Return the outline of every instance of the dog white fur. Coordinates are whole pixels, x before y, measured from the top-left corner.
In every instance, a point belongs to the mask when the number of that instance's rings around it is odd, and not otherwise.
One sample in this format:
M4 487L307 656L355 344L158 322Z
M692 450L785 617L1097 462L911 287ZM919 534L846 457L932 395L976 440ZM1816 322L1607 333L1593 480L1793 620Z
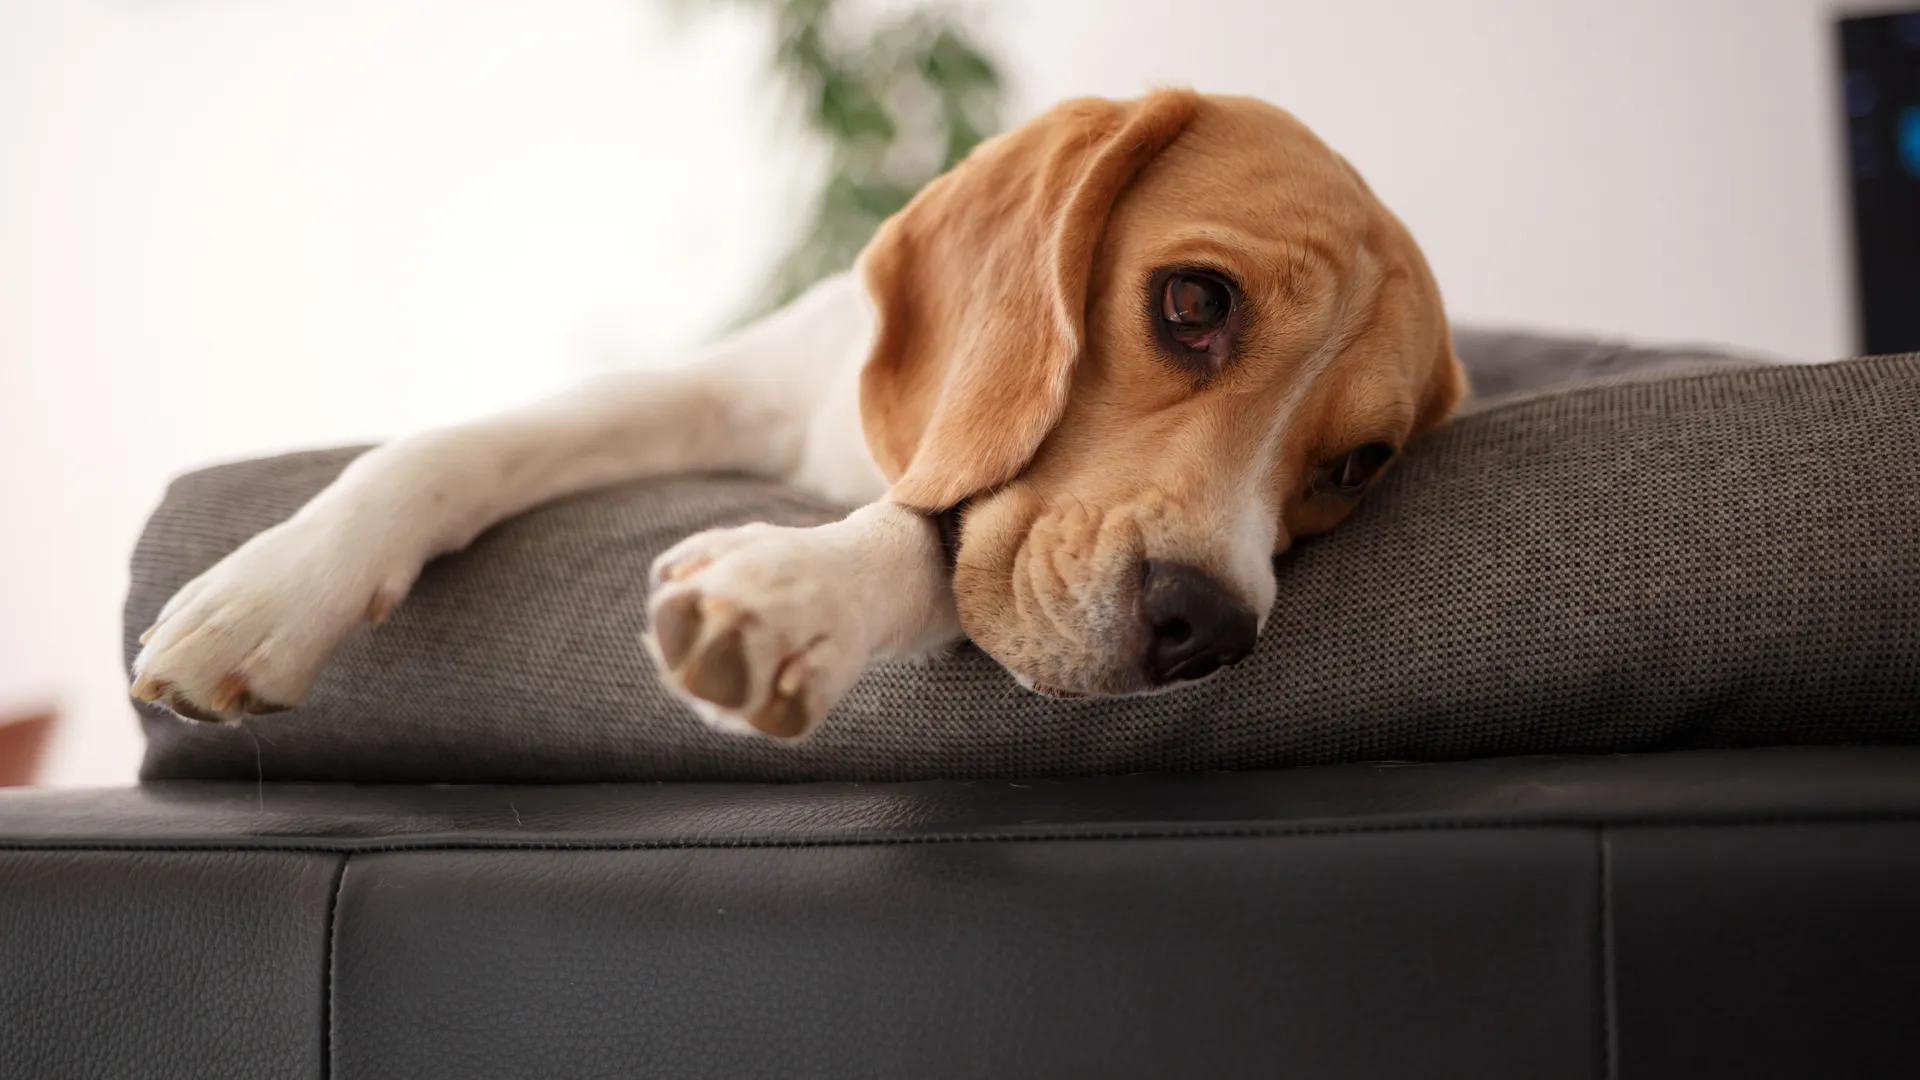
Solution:
M852 274L821 282L793 304L719 343L684 369L614 373L523 411L392 441L365 454L292 518L263 532L177 593L163 609L135 665L137 697L181 694L199 710L230 721L255 708L299 702L338 643L364 620L378 621L402 600L428 560L465 547L486 527L564 495L623 481L690 471L730 470L782 480L834 501L864 506L842 521L813 529L752 524L693 535L655 561L654 606L679 593L698 592L708 604L751 613L746 649L762 692L740 709L724 710L681 692L716 727L743 729L737 715L766 703L788 642L816 642L803 659L820 715L874 662L941 649L962 636L937 530L926 516L882 500L888 486L863 441L856 395L874 324L872 305Z

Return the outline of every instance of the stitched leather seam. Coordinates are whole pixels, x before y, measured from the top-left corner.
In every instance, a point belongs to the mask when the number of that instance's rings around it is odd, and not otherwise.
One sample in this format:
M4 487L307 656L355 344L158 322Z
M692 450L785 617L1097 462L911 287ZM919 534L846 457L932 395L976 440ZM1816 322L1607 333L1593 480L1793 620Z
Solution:
M1683 827L1728 828L1803 825L1909 824L1920 820L1920 810L1886 814L1815 816L1762 816L1696 819L1651 817L1603 820L1575 817L1544 817L1535 819L1313 824L1236 827L1209 826L1087 830L1059 829L1012 832L986 831L897 835L876 834L829 837L761 837L678 839L516 841L505 839L426 837L371 838L349 843L250 843L232 838L163 842L0 839L0 850L124 851L129 852L252 852L365 854L410 851L583 851L813 848L936 844L1083 841L1283 838L1301 836L1551 828L1597 829Z
M337 939L339 903L348 866L353 856L353 852L345 852L335 873L326 913L326 972L321 1001L321 1077L331 1080L333 1073L333 1000L336 981Z
M1595 835L1598 887L1597 927L1600 1037L1600 1076L1605 1080L1619 1080L1619 1070L1615 949L1615 929L1613 920L1611 838L1609 829L1604 826L1597 829Z

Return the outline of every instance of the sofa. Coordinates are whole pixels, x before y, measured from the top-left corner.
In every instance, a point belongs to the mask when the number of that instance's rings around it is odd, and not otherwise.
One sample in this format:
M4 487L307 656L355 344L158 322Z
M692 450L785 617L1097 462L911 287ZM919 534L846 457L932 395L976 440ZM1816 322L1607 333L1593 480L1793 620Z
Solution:
M1314 636L1278 642L1232 696L1145 716L1067 702L1004 733L990 663L964 654L919 672L883 672L835 735L803 752L710 738L685 716L608 714L612 737L568 723L628 690L624 670L571 699L527 689L565 659L500 676L469 664L443 694L405 694L383 682L462 649L462 574L496 575L539 548L505 533L422 585L417 623L343 652L340 682L294 713L219 730L143 712L151 746L141 785L121 790L0 792L0 1077L667 1077L1232 1076L1529 1078L1914 1077L1920 1061L1920 576L1913 573L1920 488L1901 440L1920 432L1920 357L1775 377L1731 358L1507 336L1478 342L1481 391L1533 402L1551 376L1615 388L1492 416L1423 460L1472 453L1520 415L1563 442L1576 414L1602 417L1637 470L1696 426L1683 415L1656 441L1631 425L1641 412L1761 403L1791 420L1740 457L1768 498L1714 504L1772 514L1779 488L1812 471L1773 565L1704 570L1698 547L1760 529L1707 530L1663 569L1656 548L1578 571L1695 583L1528 612L1512 596L1460 598L1526 623L1539 648L1486 644L1487 626L1423 626L1355 699L1303 684ZM136 556L129 639L168 591L260 523L210 524L210 505L255 505L235 484L315 484L313 458L176 486ZM1416 543L1396 529L1423 483L1417 450L1384 505L1283 568L1283 585L1348 580L1367 546ZM1887 463L1837 493L1826 466L1848 455L1802 432L1868 422ZM953 699L980 713L979 759L960 740L926 760L900 752L928 713L953 726ZM1699 479L1652 468L1628 502L1658 517L1664 487ZM578 532L613 504L586 500L542 527ZM1817 588L1772 580L1824 560L1834 569ZM1459 504L1471 506L1485 474L1466 468ZM1520 552L1534 579L1565 571ZM1662 635L1675 618L1721 629ZM659 491L605 496L658 506ZM1483 651L1433 645L1456 633Z
M1913 1077L1920 1052L1920 750L1822 748L1339 766L1234 774L988 782L430 786L169 781L120 791L16 793L0 797L0 1071L6 1077L718 1077L1237 1076L1538 1078Z

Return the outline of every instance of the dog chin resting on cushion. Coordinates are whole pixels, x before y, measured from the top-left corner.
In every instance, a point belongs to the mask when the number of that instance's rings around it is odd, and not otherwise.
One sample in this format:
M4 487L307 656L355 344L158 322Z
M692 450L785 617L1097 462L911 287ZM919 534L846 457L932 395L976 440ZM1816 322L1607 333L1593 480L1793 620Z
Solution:
M653 565L647 647L667 684L716 728L791 738L806 735L874 662L929 653L967 636L1033 691L1056 696L1139 694L1201 679L1249 654L1276 596L1272 557L1296 539L1335 527L1411 438L1442 422L1465 390L1436 286L1417 245L1350 166L1287 113L1256 100L1163 89L1135 101L1072 100L983 145L883 225L854 268L675 370L621 373L508 415L396 440L364 455L292 518L261 533L175 594L143 638L132 693L194 719L225 722L298 704L344 635L399 605L424 565L505 518L572 492L671 472L733 470L785 481L861 508L839 522L805 529L754 524L694 534Z

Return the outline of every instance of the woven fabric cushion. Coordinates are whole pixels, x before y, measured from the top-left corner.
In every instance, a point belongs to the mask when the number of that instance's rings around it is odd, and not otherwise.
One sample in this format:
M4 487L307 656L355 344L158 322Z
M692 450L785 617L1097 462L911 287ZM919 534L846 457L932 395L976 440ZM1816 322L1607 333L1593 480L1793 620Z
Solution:
M842 510L761 481L681 477L577 496L495 527L464 553L434 563L387 625L351 636L302 708L222 729L142 709L149 745L144 777L415 781L906 779L1236 769L1360 760L1430 760L1521 753L1920 739L1920 368L1918 355L1803 367L1753 365L1676 375L1726 358L1582 346L1497 334L1461 344L1478 376L1560 348L1585 374L1642 371L1642 377L1541 391L1479 407L1416 447L1343 527L1279 559L1279 602L1255 654L1215 679L1168 695L1126 700L1054 701L1028 694L977 649L871 672L808 742L791 747L713 733L661 690L641 649L647 565L657 552L694 530L754 520L810 525ZM202 470L175 482L134 555L125 650L176 588L321 489L356 453L339 449Z

